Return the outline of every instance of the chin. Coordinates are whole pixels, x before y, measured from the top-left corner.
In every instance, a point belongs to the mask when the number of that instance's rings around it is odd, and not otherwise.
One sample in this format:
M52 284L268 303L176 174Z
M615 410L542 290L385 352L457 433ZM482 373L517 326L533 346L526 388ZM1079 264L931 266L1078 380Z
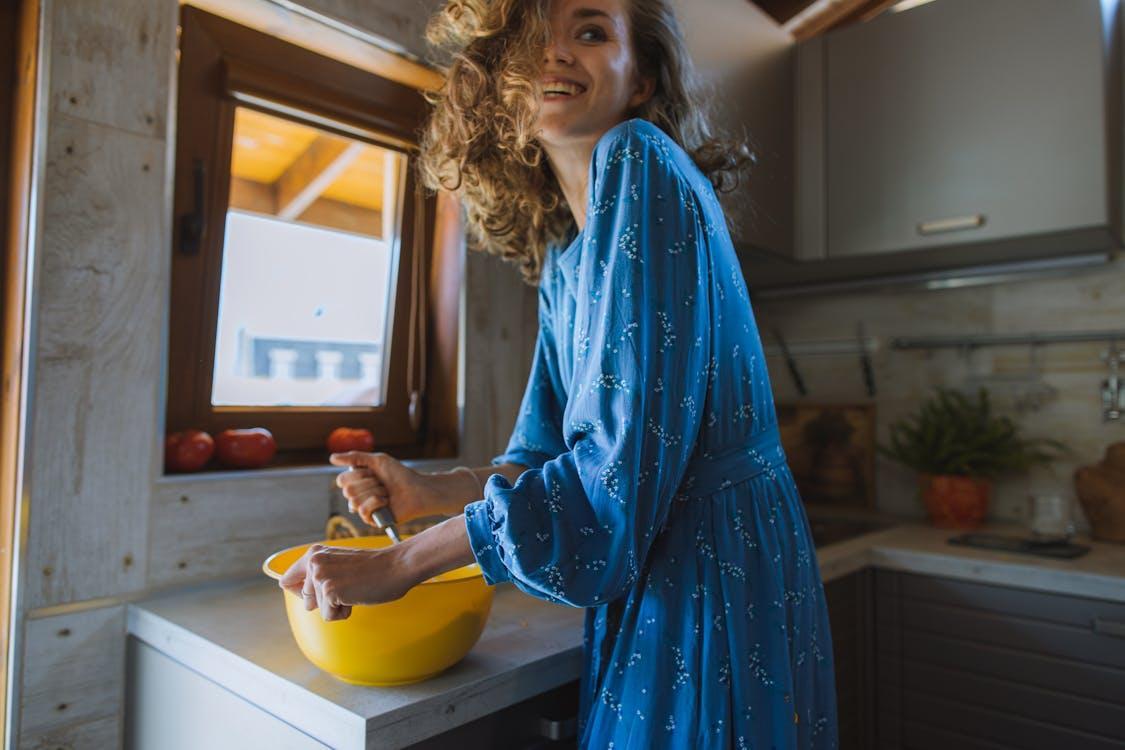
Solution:
M578 140L582 140L598 135L598 129L594 123L569 115L559 114L541 115L536 124L537 137L539 141L545 144L561 145Z

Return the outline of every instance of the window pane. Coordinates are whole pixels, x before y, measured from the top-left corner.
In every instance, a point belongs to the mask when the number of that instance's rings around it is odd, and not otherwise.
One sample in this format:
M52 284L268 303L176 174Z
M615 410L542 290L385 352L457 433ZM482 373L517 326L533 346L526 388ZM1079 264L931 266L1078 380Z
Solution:
M375 406L383 402L397 244L404 161L396 152L246 108L237 109L231 167L231 198L226 220L212 399L215 406Z

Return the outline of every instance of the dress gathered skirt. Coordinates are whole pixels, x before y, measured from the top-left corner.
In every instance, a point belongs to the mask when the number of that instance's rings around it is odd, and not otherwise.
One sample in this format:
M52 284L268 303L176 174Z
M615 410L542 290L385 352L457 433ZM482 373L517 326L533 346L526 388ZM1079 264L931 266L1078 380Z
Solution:
M776 412L749 293L712 186L681 147L654 124L635 118L610 129L598 142L590 165L587 225L565 246L551 246L544 260L539 290L539 333L529 381L507 451L493 461L530 467L513 483L496 474L486 483L484 498L465 507L466 524L475 556L490 584L506 580L534 597L585 609L585 667L581 682L580 747L619 750L666 748L837 748L837 725L832 643L824 593L807 518L778 438Z

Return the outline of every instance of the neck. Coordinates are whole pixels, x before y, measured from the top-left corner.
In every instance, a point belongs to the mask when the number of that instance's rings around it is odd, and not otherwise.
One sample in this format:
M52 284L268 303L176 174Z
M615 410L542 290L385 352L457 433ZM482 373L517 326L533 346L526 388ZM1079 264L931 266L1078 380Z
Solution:
M577 141L561 145L544 143L543 147L579 230L584 228L586 217L589 168L597 138L590 140Z

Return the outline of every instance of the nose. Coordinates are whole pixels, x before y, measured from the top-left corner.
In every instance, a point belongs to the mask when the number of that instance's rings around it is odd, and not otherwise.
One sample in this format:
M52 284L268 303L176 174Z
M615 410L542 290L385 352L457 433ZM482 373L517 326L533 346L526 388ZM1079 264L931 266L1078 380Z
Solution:
M547 44L544 51L544 63L548 65L552 63L571 64L573 61L573 57L568 47L565 43L565 39L556 35L552 35L548 40Z

